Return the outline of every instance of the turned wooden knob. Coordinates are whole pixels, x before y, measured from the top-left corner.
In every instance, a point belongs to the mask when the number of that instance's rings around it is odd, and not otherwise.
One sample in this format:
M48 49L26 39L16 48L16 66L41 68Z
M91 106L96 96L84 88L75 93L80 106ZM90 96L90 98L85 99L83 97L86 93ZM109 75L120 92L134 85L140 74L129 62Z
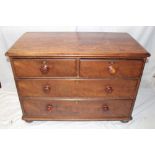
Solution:
M109 109L110 108L106 105L103 106L103 111L108 111Z
M46 93L50 92L51 88L49 85L45 85L43 88L43 91Z
M108 68L110 74L114 75L115 73L116 75L116 70L111 64Z
M48 105L47 107L47 111L50 112L53 110L53 106L52 105Z
M106 86L105 91L105 92L109 94L113 92L113 88L110 86Z
M40 70L42 74L45 74L49 72L49 66L48 66L46 61L43 61L42 66L41 64Z

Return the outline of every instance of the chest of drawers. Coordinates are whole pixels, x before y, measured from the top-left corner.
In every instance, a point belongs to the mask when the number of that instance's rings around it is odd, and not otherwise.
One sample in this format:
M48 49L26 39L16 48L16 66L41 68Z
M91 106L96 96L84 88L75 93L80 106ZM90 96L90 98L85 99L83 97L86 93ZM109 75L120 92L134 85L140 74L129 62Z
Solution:
M64 32L51 33L45 32L35 32L33 33L25 33L9 50L6 55L10 57L12 67L19 97L23 114L22 118L26 121L43 120L118 120L125 122L130 121L139 86L145 63L147 57L151 55L142 47L129 35L125 33L101 33L80 32L82 33Z

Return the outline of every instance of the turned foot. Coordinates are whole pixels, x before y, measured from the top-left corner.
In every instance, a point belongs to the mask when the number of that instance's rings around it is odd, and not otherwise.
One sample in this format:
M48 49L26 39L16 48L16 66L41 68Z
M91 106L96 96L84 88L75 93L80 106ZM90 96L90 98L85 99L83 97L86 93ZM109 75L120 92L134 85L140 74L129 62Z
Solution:
M125 120L121 120L120 122L124 123L128 123L131 119L132 121L132 116L130 116L129 119Z
M121 120L122 123L127 123L131 120Z
M25 120L25 122L30 123L34 122L30 120Z

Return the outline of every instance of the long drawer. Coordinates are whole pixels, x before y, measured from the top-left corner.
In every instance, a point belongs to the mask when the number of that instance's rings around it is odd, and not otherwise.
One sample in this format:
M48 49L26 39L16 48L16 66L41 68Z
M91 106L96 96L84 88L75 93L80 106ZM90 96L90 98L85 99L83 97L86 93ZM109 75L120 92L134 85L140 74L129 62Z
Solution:
M95 59L81 59L80 62L80 75L81 77L94 78L110 78L114 77L129 78L137 78L141 76L142 69L143 65L143 61L141 60L113 60Z
M129 117L130 114L133 101L131 100L81 100L77 101L67 100L55 100L35 99L24 99L23 101L23 105L25 116L26 117L46 118L57 119L103 119L116 118L120 118Z
M65 79L57 79L49 80L41 79L43 80L37 79L32 80L25 79L27 80L17 80L17 84L19 89L19 92L21 96L43 97L102 97L107 98L111 97L114 98L134 98L137 86L138 80L129 80L117 79L113 80L99 79L100 80L92 79L87 80L85 79L69 79L71 80Z
M77 71L76 67L77 67L76 59L14 59L13 62L13 64L15 72L16 77L72 77L77 76Z

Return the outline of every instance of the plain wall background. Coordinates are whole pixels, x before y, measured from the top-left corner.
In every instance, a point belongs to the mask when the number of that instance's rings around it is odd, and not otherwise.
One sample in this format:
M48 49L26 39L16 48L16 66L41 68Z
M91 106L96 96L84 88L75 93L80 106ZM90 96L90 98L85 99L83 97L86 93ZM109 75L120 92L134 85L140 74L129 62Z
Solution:
M44 27L0 27L0 80L2 84L2 87L7 90L14 89L15 89L15 86L11 69L9 61L7 61L7 57L5 56L5 52L9 49L22 34L26 32L37 32L41 31L60 32L64 31L67 32L126 32L128 33L134 38L147 50L151 53L151 58L150 56L149 61L146 65L143 76L143 80L142 84L149 87L155 85L155 78L152 77L155 73L155 27L151 26L145 27L147 26L129 27L125 26L121 27L116 26L118 27L100 26L83 26L59 27L46 27L42 26Z

